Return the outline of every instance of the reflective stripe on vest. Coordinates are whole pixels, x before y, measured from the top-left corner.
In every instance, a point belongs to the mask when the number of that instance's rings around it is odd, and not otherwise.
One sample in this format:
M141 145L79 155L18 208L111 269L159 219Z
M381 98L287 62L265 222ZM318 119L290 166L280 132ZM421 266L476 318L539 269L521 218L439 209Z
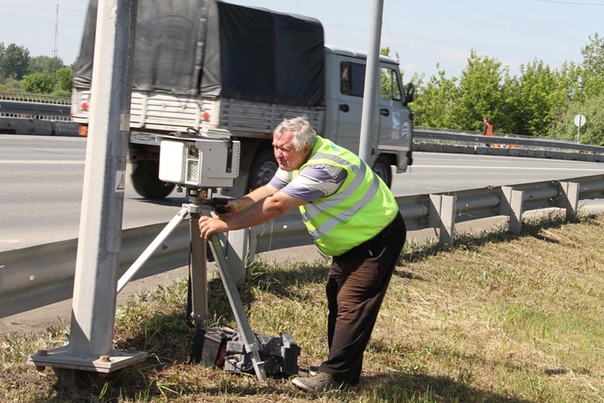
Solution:
M360 199L353 205L346 210L342 212L336 217L332 217L310 233L313 238L320 238L335 227L339 222L348 220L355 214L359 212L363 207L371 201L376 194L379 188L379 181L372 181L371 186L361 199ZM322 203L323 211L338 205L342 199L346 199L354 194L362 184L365 179L367 168L367 164L362 164L356 175L355 179L341 192L341 198L328 199ZM322 210L319 210L316 206L309 204L306 209L306 213L303 213L303 219L310 222L310 217L320 214Z
M300 169L310 165L331 165L347 170L347 178L335 194L317 199L314 203L309 203L300 207L303 220L314 241L321 250L328 255L337 256L366 241L379 233L384 227L390 223L398 211L398 207L394 198L387 187L360 158L347 150L341 149L330 141L318 137L317 144L314 148L310 158ZM294 178L300 170L293 172Z

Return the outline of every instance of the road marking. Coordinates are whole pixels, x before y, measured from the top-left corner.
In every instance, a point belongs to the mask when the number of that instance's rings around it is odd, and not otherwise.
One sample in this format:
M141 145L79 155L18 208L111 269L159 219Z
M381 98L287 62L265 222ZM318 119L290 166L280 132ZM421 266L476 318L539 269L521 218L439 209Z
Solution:
M64 165L85 164L85 161L79 161L71 160L73 161L50 160L0 160L0 164L43 164Z

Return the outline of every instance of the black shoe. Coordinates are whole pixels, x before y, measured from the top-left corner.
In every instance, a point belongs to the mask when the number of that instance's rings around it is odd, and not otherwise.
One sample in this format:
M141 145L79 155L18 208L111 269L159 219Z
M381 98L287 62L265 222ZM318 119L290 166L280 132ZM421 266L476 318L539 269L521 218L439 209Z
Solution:
M340 387L340 384L337 383L330 374L325 373L321 372L315 376L308 378L303 378L297 377L292 380L292 383L299 388L307 392L322 392L341 388Z

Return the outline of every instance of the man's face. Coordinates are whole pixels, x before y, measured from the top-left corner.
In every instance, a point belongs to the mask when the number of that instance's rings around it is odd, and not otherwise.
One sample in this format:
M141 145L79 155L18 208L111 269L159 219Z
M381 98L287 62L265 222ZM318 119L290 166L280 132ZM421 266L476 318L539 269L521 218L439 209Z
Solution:
M310 150L308 146L299 151L296 151L293 141L293 132L289 131L285 131L279 136L273 136L273 142L274 152L276 160L280 168L289 172L299 169L306 161Z

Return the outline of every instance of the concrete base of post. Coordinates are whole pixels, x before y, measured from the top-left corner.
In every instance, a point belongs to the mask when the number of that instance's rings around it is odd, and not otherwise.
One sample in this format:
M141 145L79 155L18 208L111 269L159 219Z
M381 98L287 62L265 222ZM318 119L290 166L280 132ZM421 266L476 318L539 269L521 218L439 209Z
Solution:
M68 346L63 346L58 348L50 350L40 350L37 354L33 354L28 357L27 364L35 366L39 370L43 370L47 367L52 367L56 375L59 385L68 389L77 389L90 387L92 385L98 386L103 384L110 373L123 369L127 367L144 361L148 354L145 352L140 352L135 349L127 350L122 350L112 349L108 354L94 357L86 357L74 356L68 353Z

